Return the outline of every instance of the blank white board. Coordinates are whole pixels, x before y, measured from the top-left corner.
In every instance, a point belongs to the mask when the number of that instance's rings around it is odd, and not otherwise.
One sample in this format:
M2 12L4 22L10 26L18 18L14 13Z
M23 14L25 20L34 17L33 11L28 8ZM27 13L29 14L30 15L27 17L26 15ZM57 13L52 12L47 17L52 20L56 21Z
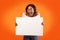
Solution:
M43 36L43 25L41 24L43 21L43 17L40 17L40 15L38 15L34 17L29 17L25 15L26 16L20 17L16 17L16 24L17 22L16 31L16 35L30 35L39 36Z

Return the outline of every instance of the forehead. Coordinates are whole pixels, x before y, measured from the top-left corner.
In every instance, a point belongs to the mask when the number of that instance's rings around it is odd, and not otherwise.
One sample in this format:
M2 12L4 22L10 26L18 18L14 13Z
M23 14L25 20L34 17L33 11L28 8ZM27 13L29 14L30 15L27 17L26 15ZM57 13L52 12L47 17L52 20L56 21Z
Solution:
M33 9L33 7L29 6L28 9Z

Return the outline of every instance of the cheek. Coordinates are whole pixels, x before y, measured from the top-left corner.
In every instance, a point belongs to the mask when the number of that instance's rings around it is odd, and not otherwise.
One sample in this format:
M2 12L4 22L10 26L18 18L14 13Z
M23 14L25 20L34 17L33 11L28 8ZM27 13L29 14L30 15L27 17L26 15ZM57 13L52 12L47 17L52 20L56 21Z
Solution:
M32 11L32 14L34 14L34 11Z
M33 14L34 13L34 9L32 9Z

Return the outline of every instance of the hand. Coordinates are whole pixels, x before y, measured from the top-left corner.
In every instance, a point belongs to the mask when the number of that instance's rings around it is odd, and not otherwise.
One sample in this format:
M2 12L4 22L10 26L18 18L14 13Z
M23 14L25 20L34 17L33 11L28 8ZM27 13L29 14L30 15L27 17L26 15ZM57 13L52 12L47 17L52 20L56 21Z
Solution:
M44 25L43 21L41 24Z
M15 26L17 26L17 23L15 23Z

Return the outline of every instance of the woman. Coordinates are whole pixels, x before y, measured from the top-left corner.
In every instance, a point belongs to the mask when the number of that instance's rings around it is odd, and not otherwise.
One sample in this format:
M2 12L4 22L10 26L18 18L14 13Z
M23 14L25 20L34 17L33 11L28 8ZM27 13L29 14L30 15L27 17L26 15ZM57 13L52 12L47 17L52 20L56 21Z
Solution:
M36 11L36 9L35 5L31 4L29 4L26 8L26 16L30 17L34 17L38 15ZM25 35L24 36L24 40L38 40L38 36L34 36L30 35L29 36Z
M34 17L38 15L37 11L36 13L36 9L35 5L31 4L29 4L28 6L27 4L26 11L26 16L30 17ZM22 40L38 40L38 36L28 35L24 35L24 39ZM43 23L42 24L43 26ZM16 25L17 27L17 24Z

